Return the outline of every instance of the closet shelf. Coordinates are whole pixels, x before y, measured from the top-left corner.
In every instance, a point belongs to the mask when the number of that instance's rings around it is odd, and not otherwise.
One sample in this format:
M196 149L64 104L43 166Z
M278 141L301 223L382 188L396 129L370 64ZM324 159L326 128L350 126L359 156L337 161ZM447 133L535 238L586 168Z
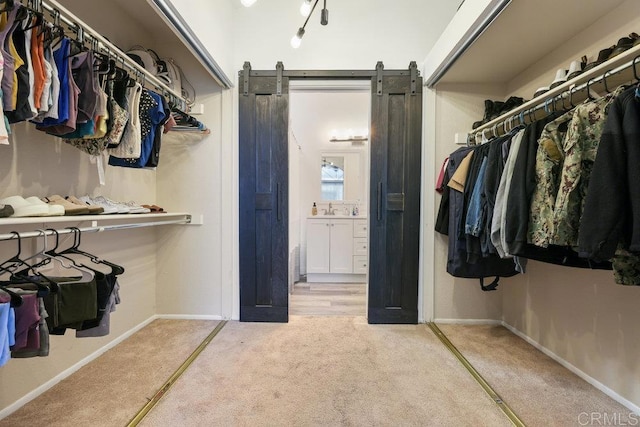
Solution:
M619 85L636 80L640 77L640 44L630 49L580 75L509 111L469 132L470 137L481 137L483 132L493 136L504 134L507 126L528 123L564 106L577 105L589 97L589 90L598 91L601 95L603 90L613 91Z
M604 2L599 0L538 0L534 1L511 1L488 26L484 31L474 33L472 28L453 28L454 22L444 32L450 36L439 40L426 58L424 80L429 87L444 83L493 84L503 84L511 81L567 41L571 39L609 12L622 4L624 0L612 0ZM478 2L466 2L461 7L460 13L472 10ZM486 11L491 10L498 1L487 1ZM452 42L451 37L456 37L456 43Z
M121 222L153 219L162 222L169 220L181 221L185 224L191 223L191 213L160 213L138 214L123 214L101 215L84 215L66 216L44 217L4 218L0 218L0 227L18 225L41 224L68 223L100 222L115 221Z

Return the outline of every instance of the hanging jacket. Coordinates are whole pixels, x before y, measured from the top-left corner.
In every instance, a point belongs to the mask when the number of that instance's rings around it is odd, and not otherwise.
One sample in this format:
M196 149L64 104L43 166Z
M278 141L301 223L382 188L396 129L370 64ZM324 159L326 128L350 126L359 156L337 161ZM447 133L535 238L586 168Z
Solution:
M493 290L497 285L497 279L491 284L485 287L482 282L483 278L492 276L501 277L509 277L517 274L512 260L502 260L494 256L483 258L474 264L467 262L466 239L462 228L465 216L464 207L464 194L450 187L445 190L448 195L448 206L441 204L440 209L449 209L449 223L447 228L449 240L447 266L447 272L455 277L474 278L480 278L482 290ZM448 176L452 176L457 167L471 149L467 147L463 147L451 154L447 169ZM439 219L443 216L439 214ZM443 227L438 227L439 231Z
M505 215L505 239L512 255L522 255L524 247L527 243L527 237L531 199L536 185L535 172L536 153L539 139L546 124L554 120L558 117L555 113L527 126L517 156L508 197Z
M620 242L624 248L634 251L640 251L640 143L640 102L635 95L635 88L629 88L611 104L593 167L593 175L587 196L579 230L579 252L581 256L599 260L610 259L614 254Z

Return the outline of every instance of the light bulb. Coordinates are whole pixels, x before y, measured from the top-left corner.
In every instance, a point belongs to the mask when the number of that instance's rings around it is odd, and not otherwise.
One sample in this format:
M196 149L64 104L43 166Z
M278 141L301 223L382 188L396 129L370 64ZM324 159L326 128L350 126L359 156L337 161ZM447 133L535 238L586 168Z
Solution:
M299 29L296 34L292 37L291 41L291 45L292 47L298 49L301 44L301 40L305 32L304 28L299 28Z
M304 0L303 3L300 8L300 12L303 17L307 17L310 13L312 9L311 2L311 0Z
M350 139L354 137L354 133L353 129L348 129L347 134L348 134L348 138Z
M300 38L296 35L294 35L291 40L291 46L296 49L300 47L301 43L301 38Z
M258 0L240 0L242 5L246 7L249 7L253 5Z

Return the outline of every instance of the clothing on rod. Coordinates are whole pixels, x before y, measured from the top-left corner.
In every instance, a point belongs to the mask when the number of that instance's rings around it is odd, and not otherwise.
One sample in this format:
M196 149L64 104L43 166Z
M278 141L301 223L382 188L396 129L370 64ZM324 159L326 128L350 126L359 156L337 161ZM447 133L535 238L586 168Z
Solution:
M443 178L443 194L436 222L436 231L449 235L449 252L447 269L453 276L477 277L481 275L463 275L471 264L476 272L483 270L483 276L506 276L525 271L526 259L573 267L613 270L615 283L626 285L640 285L640 195L637 169L626 165L640 164L640 150L631 143L640 137L640 90L621 87L603 97L588 100L567 112L550 114L545 118L478 146L462 148L451 154ZM509 262L512 271L500 270L493 257ZM451 264L461 266L457 271Z

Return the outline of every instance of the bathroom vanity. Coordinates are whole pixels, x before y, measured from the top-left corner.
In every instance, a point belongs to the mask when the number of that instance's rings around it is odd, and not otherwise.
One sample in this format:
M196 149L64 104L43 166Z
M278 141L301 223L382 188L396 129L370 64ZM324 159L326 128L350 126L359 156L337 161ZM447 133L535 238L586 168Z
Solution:
M366 282L366 276L368 272L368 222L366 217L356 216L322 215L307 218L307 282L326 282L357 283Z

